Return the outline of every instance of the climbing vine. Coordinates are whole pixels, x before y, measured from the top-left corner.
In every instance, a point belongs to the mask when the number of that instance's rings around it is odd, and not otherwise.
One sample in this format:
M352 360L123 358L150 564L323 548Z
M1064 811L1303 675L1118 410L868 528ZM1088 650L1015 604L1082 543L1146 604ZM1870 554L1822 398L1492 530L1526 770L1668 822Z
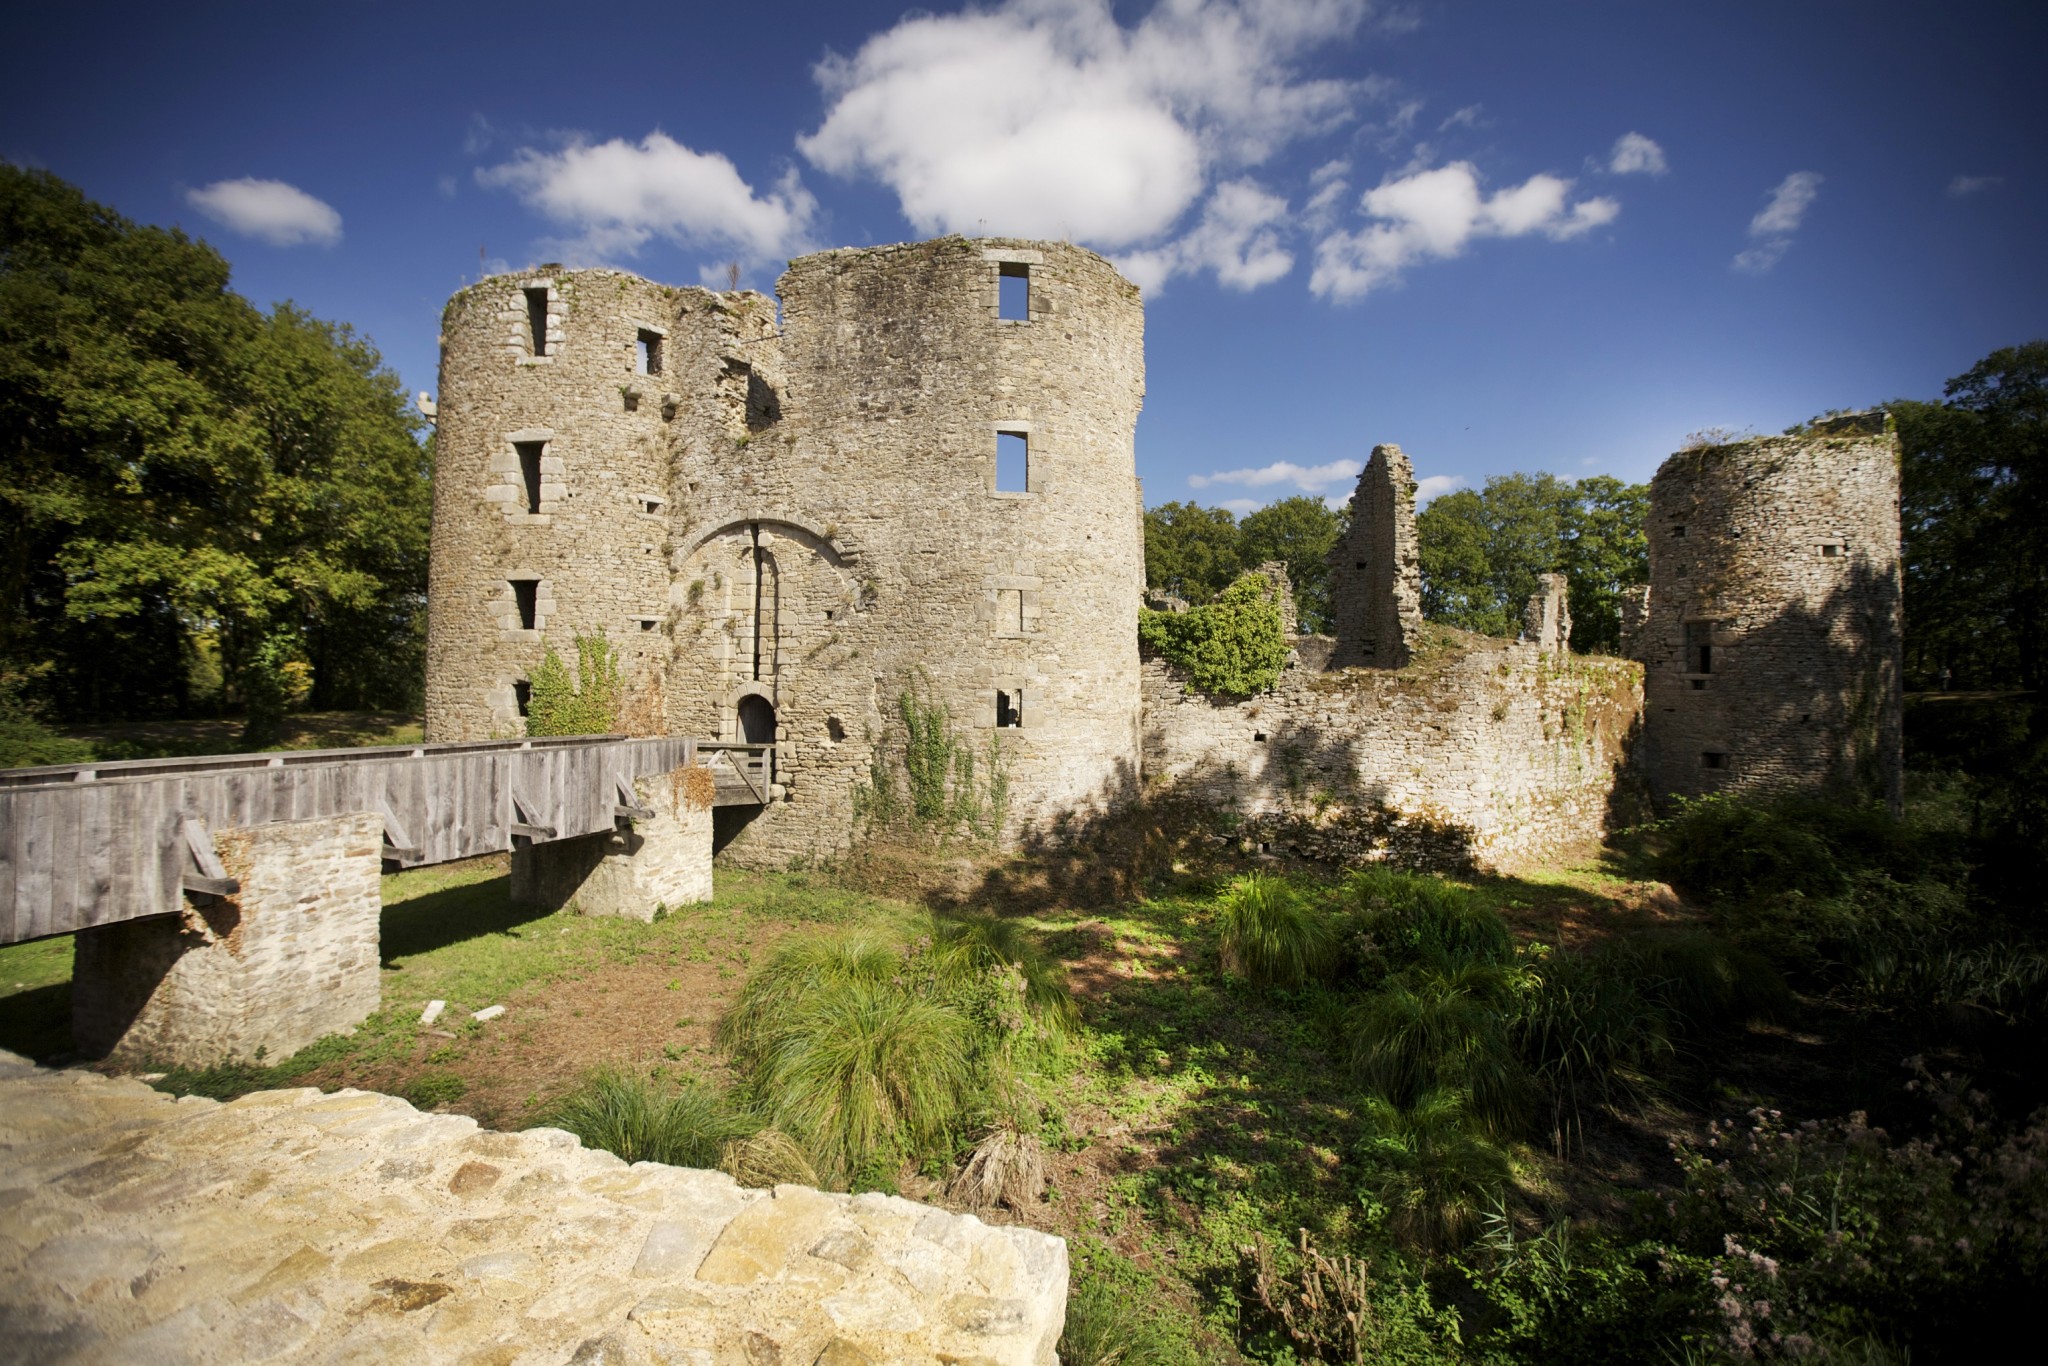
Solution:
M978 757L973 745L958 734L948 705L937 697L930 677L919 669L897 698L897 712L903 728L903 746L899 753L883 743L873 746L869 781L855 792L855 816L866 830L943 841L962 837L987 841L999 835L1006 817L1009 792L1009 762L998 732L992 732L986 752Z
M1219 697L1246 697L1269 689L1277 679L1289 651L1273 580L1252 572L1239 578L1209 604L1176 613L1140 609L1139 626L1140 644L1186 670L1194 687Z
M526 730L531 737L610 733L617 728L622 690L617 653L601 631L594 635L575 634L574 640L577 656L576 677L572 680L568 667L550 643L540 666L533 672Z

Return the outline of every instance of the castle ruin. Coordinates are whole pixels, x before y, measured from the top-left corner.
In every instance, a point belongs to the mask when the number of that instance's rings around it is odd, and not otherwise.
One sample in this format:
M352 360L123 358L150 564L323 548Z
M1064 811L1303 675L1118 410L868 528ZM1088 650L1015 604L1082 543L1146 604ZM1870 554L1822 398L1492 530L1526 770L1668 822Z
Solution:
M791 262L777 296L665 286L614 270L543 270L486 279L452 299L444 323L428 642L427 735L433 742L516 735L543 649L602 631L624 662L626 730L773 745L772 787L763 806L719 813L724 858L765 865L836 853L853 839L856 807L906 740L908 696L944 708L954 732L1008 784L1004 840L1121 805L1147 786L1179 788L1235 808L1260 846L1340 858L1394 857L1450 865L1520 862L1595 839L1643 778L1653 796L1806 785L1898 792L1897 480L1892 439L1866 425L1675 456L1653 486L1652 585L1623 606L1628 660L1573 655L1563 577L1546 576L1520 642L1492 641L1421 621L1412 465L1397 445L1376 446L1360 477L1347 538L1330 555L1332 636L1295 636L1291 664L1268 694L1240 701L1200 696L1165 661L1140 658L1135 618L1144 591L1142 509L1132 442L1145 384L1140 293L1100 256L1064 243L949 239L820 253Z

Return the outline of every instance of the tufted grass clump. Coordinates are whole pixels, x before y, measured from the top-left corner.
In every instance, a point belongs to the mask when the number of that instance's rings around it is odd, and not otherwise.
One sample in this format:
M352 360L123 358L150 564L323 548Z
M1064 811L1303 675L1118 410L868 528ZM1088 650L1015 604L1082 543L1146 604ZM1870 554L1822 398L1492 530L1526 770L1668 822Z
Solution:
M1507 926L1496 911L1480 902L1470 891L1440 877L1375 866L1355 871L1345 884L1357 928L1396 968L1426 962L1440 971L1450 971L1468 963L1499 964L1511 961L1515 953Z
M1364 1133L1357 1150L1367 1189L1386 1210L1389 1226L1405 1243L1429 1252L1460 1246L1473 1234L1484 1211L1498 1204L1513 1170L1505 1152L1491 1139L1484 1120L1473 1111L1470 1094L1451 1085L1426 1091L1404 1106L1382 1098L1369 1098L1362 1110Z
M1025 1103L1014 1077L1024 1039L1052 1036L1073 1011L1056 970L1019 927L993 917L936 917L917 939L904 944L870 933L806 936L787 943L748 982L718 1030L752 1103L806 1150L830 1179L855 1186L886 1186L901 1162L947 1157L991 1117Z
M1334 962L1337 939L1335 928L1328 916L1284 879L1255 872L1236 879L1220 897L1220 945L1224 970L1263 987L1297 987L1324 977Z
M611 1152L629 1163L644 1161L704 1169L719 1168L729 1145L752 1137L764 1127L761 1120L732 1105L721 1094L698 1082L671 1091L650 1080L607 1067L591 1072L580 1086L545 1111L541 1123L573 1133L587 1146Z
M1515 1046L1511 1028L1534 984L1521 966L1467 963L1447 973L1422 966L1405 971L1359 1000L1345 1019L1350 1064L1359 1081L1373 1097L1404 1110L1432 1092L1452 1087L1464 1096L1463 1107L1491 1134L1512 1133L1526 1112L1530 1079Z

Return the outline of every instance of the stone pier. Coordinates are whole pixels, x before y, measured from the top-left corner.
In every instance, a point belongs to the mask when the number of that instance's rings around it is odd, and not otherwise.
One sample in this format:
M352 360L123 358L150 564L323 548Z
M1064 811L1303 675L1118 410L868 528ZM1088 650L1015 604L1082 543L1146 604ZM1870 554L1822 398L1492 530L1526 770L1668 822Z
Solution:
M189 897L181 912L79 930L73 981L74 1041L82 1053L140 1063L203 1066L264 1055L275 1060L366 1019L379 1006L379 935L382 817L369 812L314 820L272 823L218 832L215 842L220 861L241 887L232 897Z
M716 782L708 768L687 767L638 779L635 794L645 814L636 818L629 830L539 843L520 841L511 859L511 894L514 902L556 910L572 905L583 915L612 916L651 921L658 910L709 901L712 897L712 814Z
M722 1174L621 1161L556 1130L489 1133L464 1116L422 1114L393 1096L303 1089L252 1094L225 1105L80 1071L47 1072L0 1052L0 1355L11 1361L113 1363L186 1361L556 1363L827 1366L1055 1366L1067 1292L1068 1256L1062 1239L876 1194L848 1196L793 1186L746 1190Z

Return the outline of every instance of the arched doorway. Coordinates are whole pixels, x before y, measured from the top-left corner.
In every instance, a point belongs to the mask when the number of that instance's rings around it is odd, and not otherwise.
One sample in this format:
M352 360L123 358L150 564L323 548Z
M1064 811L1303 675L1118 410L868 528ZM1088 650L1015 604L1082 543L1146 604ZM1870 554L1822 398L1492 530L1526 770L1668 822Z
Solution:
M765 698L756 694L750 694L739 699L737 706L738 741L749 744L772 744L776 738L776 718L774 705Z

